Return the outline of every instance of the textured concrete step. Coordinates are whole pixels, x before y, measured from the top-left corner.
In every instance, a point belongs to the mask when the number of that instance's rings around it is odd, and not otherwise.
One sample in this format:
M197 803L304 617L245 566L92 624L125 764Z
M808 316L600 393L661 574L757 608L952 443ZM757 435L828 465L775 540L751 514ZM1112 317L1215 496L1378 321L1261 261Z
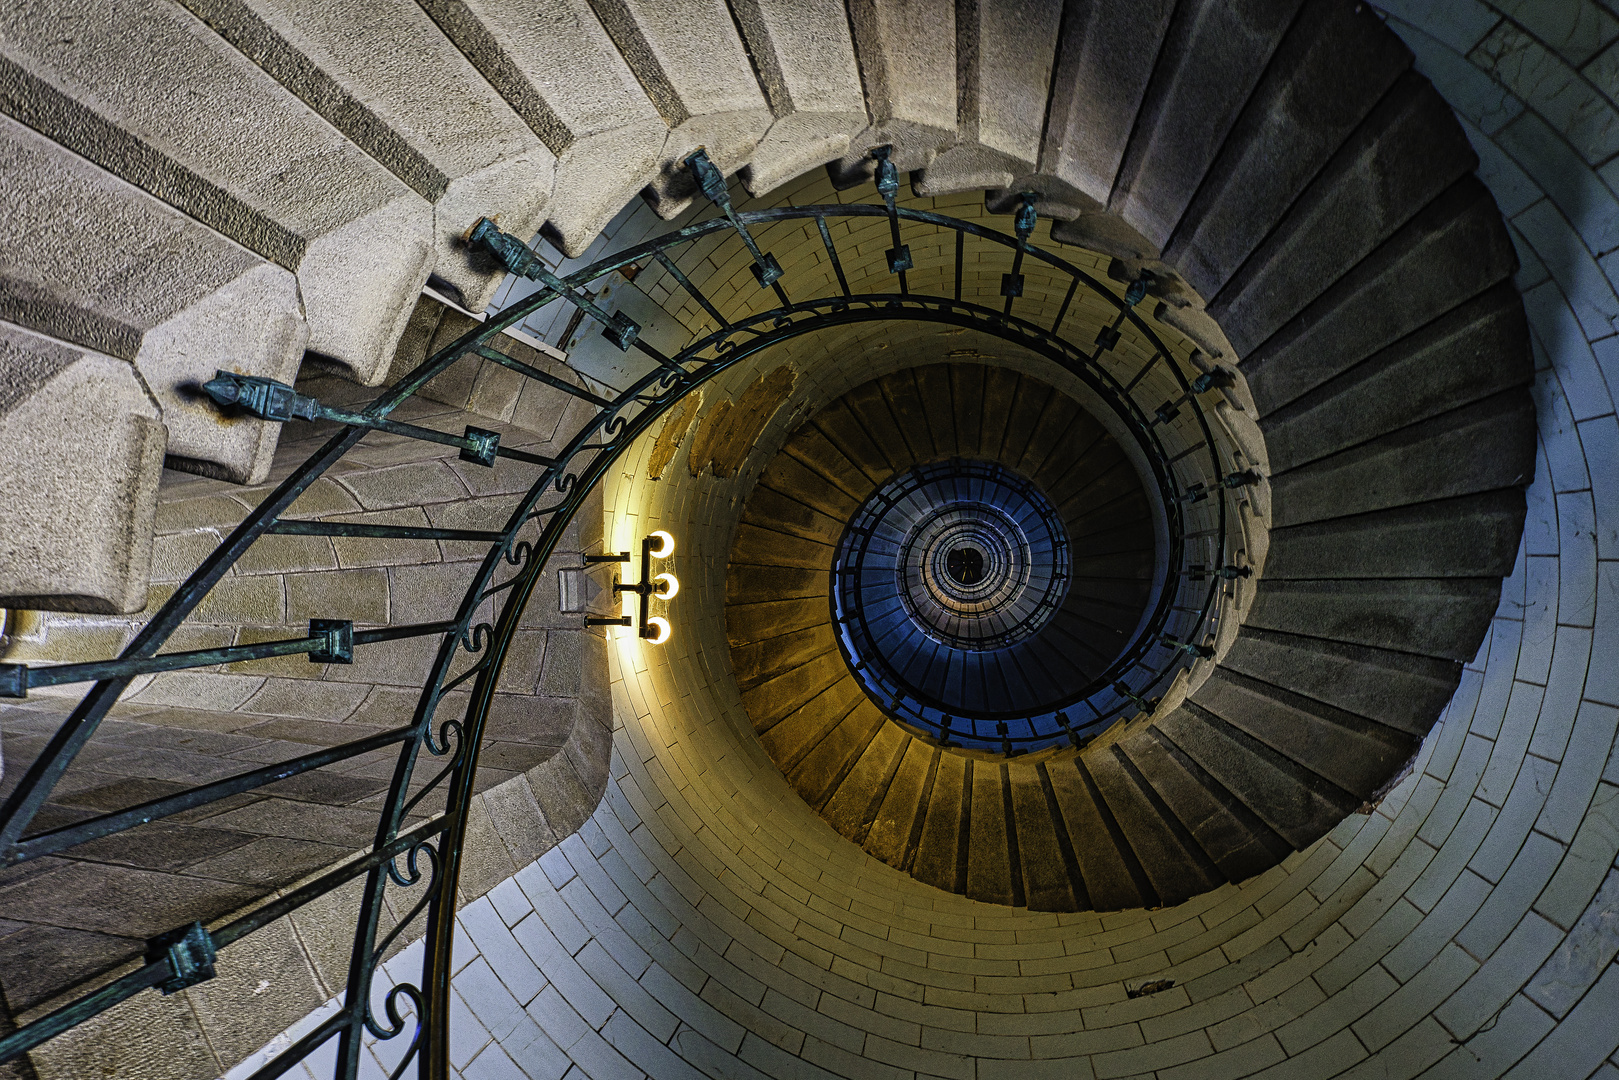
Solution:
M892 146L892 159L901 171L920 169L957 138L957 81L955 5L947 0L848 0L847 7L870 123L853 136L845 156L829 166L836 184L850 186L870 180L873 166L867 155L871 147Z
M749 192L759 196L814 167L848 155L850 139L869 124L847 10L838 0L738 0L730 5L774 119L741 172Z
M1477 158L1449 108L1424 77L1409 71L1401 77L1299 197L1275 229L1209 303L1207 312L1218 321L1239 355L1245 355L1454 182L1477 167Z
M1500 602L1500 579L1455 577L1434 579L1293 581L1263 580L1256 586L1253 604L1246 616L1245 625L1461 661L1472 660Z
M586 0L425 0L421 6L557 158L554 190L546 211L549 229L569 256L578 256L629 199L654 179L662 166L669 129Z
M1064 830L1071 839L1087 897L1097 911L1156 906L1159 899L1081 758L1057 761L1042 767L1062 819Z
M1525 511L1525 495L1521 488L1506 489L1272 530L1263 572L1268 580L1352 578L1399 579L1450 576L1499 578L1510 574L1516 559Z
M1155 727L1296 849L1302 849L1326 833L1361 802L1338 787L1191 702L1155 720Z
M907 745L903 756L888 784L882 801L861 844L869 853L896 869L907 870L917 851L940 755L937 748L913 738Z
M972 769L970 819L967 834L967 875L965 896L986 902L1025 907L1020 860L1010 803L1010 791L1005 779L1005 764L975 759Z
M1162 46L1150 84L1108 200L1108 207L1158 250L1168 241L1298 8L1302 0L1197 0L1178 5Z
M1258 818L1247 807L1156 728L1152 728L1119 742L1122 750L1228 881L1240 882L1266 870L1291 851L1291 846Z
M1273 632L1255 627L1245 627L1220 662L1229 669L1365 717L1420 738L1424 736L1453 693L1460 678L1460 665L1453 661L1323 639L1319 637Z
M912 875L920 881L951 892L961 892L966 888L967 848L970 819L971 772L975 762L957 755L946 753L939 756L927 802L926 812L911 870Z
M734 20L723 0L681 0L677 4L655 0L591 0L591 7L670 130L661 154L662 164L645 194L660 216L670 218L688 206L698 189L684 158L703 146L716 166L728 175L747 163L773 120Z
M891 722L882 725L848 770L825 803L823 817L841 834L856 844L863 842L876 818L890 783L913 738Z
M1533 378L1532 359L1524 347L1529 337L1522 302L1511 282L1504 281L1261 419L1271 471L1279 473L1515 386L1527 386Z
M296 272L309 329L308 347L343 364L364 384L378 382L432 263L432 211L428 203L184 9L163 0L137 0L121 6L115 20L92 3L61 5L50 19L30 18L22 8L9 8L0 21L7 43L3 67L13 88L7 108L37 130L273 262Z
M1190 698L1194 703L1353 795L1368 799L1417 747L1411 735L1221 666Z
M1424 209L1240 363L1260 415L1265 416L1509 277L1517 265L1516 255L1491 195L1475 177L1465 177Z
M988 188L1010 188L1018 176L1032 173L1037 165L1063 4L1050 0L1012 5L983 0L957 4L958 94L958 142L929 163L916 181L916 190L925 196Z
M555 157L419 6L383 0L362 0L339 8L309 0L181 0L189 10L434 206L434 278L454 289L469 310L483 311L505 271L488 253L473 253L461 237L479 218L500 216L502 230L528 238L543 224L555 173Z
M1283 39L1164 250L1164 257L1204 297L1215 296L1402 72L1410 66L1411 54L1368 6L1349 0L1321 0L1305 5Z
M1222 884L1224 877L1184 826L1167 808L1120 747L1115 744L1089 750L1081 755L1082 762L1157 895L1163 904L1175 904Z
M1174 6L1170 0L1143 0L1139 3L1068 6L1061 30L1038 169L1034 175L1017 178L1012 188L1040 191L1042 208L1057 217L1072 217L1081 212L1100 208L1108 199Z
M1526 389L1518 387L1386 435L1271 478L1273 524L1281 527L1467 495L1501 488L1526 487L1533 477L1535 433L1533 403Z
M1041 767L1011 760L1002 767L1009 794L1024 902L1032 911L1073 911L1090 906L1073 846Z
M301 361L306 333L293 274L235 244L155 198L7 117L0 116L0 184L10 197L0 221L0 317L41 334L131 363L156 401L168 433L167 452L173 465L255 484L268 474L281 425L249 418L224 419L195 389L221 368L291 382ZM109 411L119 408L116 396L105 403ZM71 441L71 428L57 436Z
M129 363L0 322L0 478L0 607L110 613L141 611L146 605L154 518L165 444L161 410Z

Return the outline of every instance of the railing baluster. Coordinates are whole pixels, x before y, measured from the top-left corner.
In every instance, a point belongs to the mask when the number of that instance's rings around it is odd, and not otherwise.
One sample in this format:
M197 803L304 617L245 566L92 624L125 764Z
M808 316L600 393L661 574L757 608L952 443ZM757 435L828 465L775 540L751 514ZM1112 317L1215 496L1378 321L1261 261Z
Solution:
M476 351L479 356L493 361L532 379L603 408L610 407L611 402L587 390L569 383L565 380L535 368L487 346L481 346Z
M848 297L852 295L847 279L824 216L817 215L816 220L821 237L843 296Z
M876 160L876 182L877 190L884 200L890 225L893 247L885 253L890 274L898 274L901 295L909 295L907 272L914 266L908 245L901 244L896 198L899 187L897 169L891 159L892 147L882 146L873 150L872 155Z

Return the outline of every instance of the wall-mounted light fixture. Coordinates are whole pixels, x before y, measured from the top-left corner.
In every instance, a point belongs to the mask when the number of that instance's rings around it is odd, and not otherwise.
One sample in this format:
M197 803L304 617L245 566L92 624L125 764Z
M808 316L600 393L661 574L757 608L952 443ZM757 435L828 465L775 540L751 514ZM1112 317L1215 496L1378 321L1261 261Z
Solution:
M650 602L654 596L667 602L679 593L679 581L673 573L663 572L654 576L651 571L651 560L669 558L675 551L675 542L671 534L659 529L642 540L640 581L633 583L622 583L615 574L613 594L634 593L639 597L638 619L628 615L615 618L586 617L586 626L603 625L638 626L639 636L652 644L661 645L669 640L673 629L666 617L650 615ZM629 551L616 554L586 555L586 564L628 563L632 560Z

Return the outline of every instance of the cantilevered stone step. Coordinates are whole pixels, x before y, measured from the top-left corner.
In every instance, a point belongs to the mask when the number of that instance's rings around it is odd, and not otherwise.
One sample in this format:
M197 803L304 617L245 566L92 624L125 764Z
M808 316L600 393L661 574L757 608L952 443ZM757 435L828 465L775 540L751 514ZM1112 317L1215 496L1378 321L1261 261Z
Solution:
M555 174L555 156L419 6L382 0L359 0L339 7L300 0L181 0L198 17L433 206L434 276L474 311L484 310L506 270L489 255L472 251L462 236L479 218L500 216L502 230L528 238L542 226Z
M1478 160L1449 107L1423 76L1408 72L1399 79L1290 208L1277 227L1208 304L1208 313L1218 321L1240 356L1248 353L1456 180L1474 170Z
M1526 487L1533 478L1535 433L1533 403L1526 389L1514 388L1270 478L1274 525L1283 527L1506 488Z
M1260 419L1272 474L1288 470L1516 386L1526 386L1533 380L1533 361L1524 347L1529 334L1522 303L1511 281L1502 282Z
M1198 0L1177 5L1107 205L1159 250L1167 242L1300 5L1300 0Z
M1510 276L1517 264L1515 253L1491 194L1471 175L1454 184L1250 354L1240 365L1262 418Z
M0 21L9 48L3 66L14 104L26 103L28 125L260 255L296 273L309 331L308 347L341 363L367 386L380 380L432 263L432 211L428 202L329 126L321 117L184 9L161 0L136 0L121 6L115 19L91 2L57 8L53 19L30 18L27 8L7 8ZM238 118L251 118L248 139Z
M1282 41L1165 248L1164 256L1203 297L1214 297L1282 217L1314 177L1411 62L1411 54L1366 5L1347 0L1322 0L1304 5Z
M1409 757L1417 742L1408 734L1312 699L1221 667L1190 697L1193 702L1350 793L1368 799L1395 769Z
M1525 510L1524 490L1515 487L1271 530L1264 571L1267 580L1354 578L1404 579L1449 576L1502 578L1511 573L1516 559Z
M18 195L0 221L0 316L49 337L131 363L155 399L168 432L167 453L175 466L241 482L260 483L269 471L281 425L245 417L225 418L195 390L221 368L291 383L297 374L307 334L293 273L249 251L162 201L9 118L0 115L0 185ZM72 430L64 428L57 438L72 439ZM105 405L116 410L116 394Z

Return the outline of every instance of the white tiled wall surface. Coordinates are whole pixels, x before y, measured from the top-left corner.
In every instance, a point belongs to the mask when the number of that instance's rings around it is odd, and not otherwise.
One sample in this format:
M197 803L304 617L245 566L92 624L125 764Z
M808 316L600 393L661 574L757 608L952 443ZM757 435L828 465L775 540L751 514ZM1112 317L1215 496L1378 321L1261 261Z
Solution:
M1057 916L986 905L924 887L841 840L790 790L754 740L728 674L722 614L726 536L698 523L727 518L735 484L684 482L684 453L660 484L635 481L646 455L625 463L607 493L609 548L661 527L680 537L681 632L660 651L625 637L611 648L617 727L608 795L585 828L461 913L452 1057L464 1080L671 1078L1187 1078L1619 1078L1619 750L1619 428L1614 409L1619 357L1619 12L1588 0L1385 0L1389 20L1462 119L1518 245L1536 352L1540 451L1523 546L1491 633L1408 778L1377 807L1267 874L1167 910ZM378 1044L366 1075L386 1076L398 1053ZM1172 989L1131 999L1127 991L1163 978ZM407 978L414 949L391 962L388 973Z

